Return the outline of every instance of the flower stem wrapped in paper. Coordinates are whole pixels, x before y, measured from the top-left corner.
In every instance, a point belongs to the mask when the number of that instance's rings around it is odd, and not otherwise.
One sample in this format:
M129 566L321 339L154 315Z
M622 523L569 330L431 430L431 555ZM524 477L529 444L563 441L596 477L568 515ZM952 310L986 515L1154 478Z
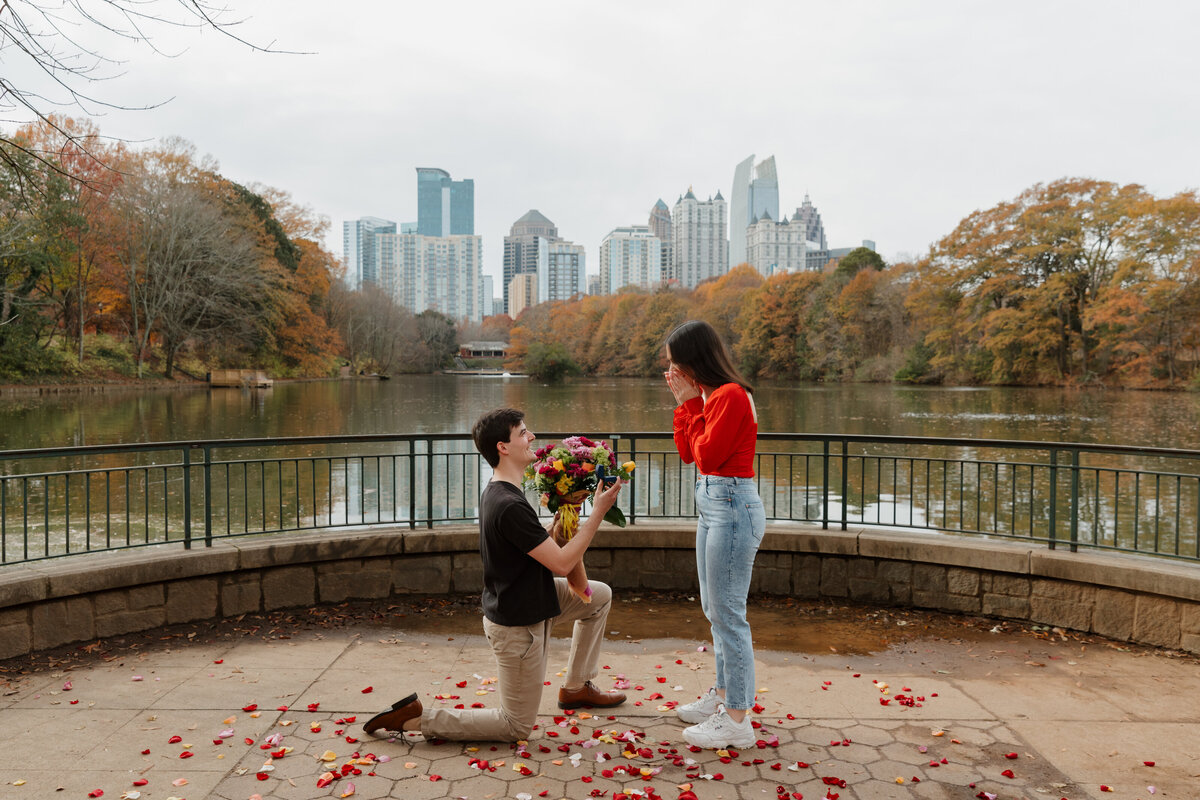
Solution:
M563 541L569 541L578 529L581 505L601 482L611 483L618 478L628 480L636 464L631 461L618 465L615 454L603 441L597 442L583 436L566 437L561 443L544 446L535 453L537 460L526 468L523 482L526 489L536 490L540 495L541 504L558 515ZM625 515L615 504L604 516L604 520L620 527L626 526ZM573 589L583 597L583 591L572 582Z

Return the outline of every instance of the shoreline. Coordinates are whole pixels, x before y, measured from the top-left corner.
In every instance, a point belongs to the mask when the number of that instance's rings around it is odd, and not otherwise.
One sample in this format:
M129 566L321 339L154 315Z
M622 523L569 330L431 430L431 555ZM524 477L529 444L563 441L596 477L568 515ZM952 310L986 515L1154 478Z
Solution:
M0 384L0 396L19 395L90 394L117 393L128 391L163 390L164 391L206 389L214 388L207 381L185 380L168 380L160 378L155 379L86 383L61 383ZM287 383L336 382L346 381L379 380L374 376L353 376L345 378L337 377L310 377L273 379L274 384ZM220 389L241 387L214 387Z

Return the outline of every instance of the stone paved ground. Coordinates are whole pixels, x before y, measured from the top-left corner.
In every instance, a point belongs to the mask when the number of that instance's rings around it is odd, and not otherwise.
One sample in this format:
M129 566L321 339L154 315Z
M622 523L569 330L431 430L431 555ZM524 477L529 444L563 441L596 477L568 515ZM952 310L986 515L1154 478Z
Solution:
M739 752L689 751L669 705L697 697L711 680L711 659L701 639L635 639L613 632L598 684L629 683L630 702L610 714L564 714L553 705L560 677L550 673L539 728L524 746L399 741L362 736L361 723L373 713L413 690L428 704L495 704L492 657L474 619L440 630L404 630L346 616L295 628L286 620L247 622L218 634L195 625L189 636L179 628L121 646L104 642L73 656L4 666L7 686L0 702L6 732L0 754L0 798L167 798L457 798L689 798L704 800L779 798L878 800L889 798L1200 798L1200 664L1193 658L1063 634L1004 630L982 620L922 625L920 615L892 616L890 645L871 638L879 630L879 614L852 609L828 644L807 652L759 651L759 745ZM764 640L786 641L789 618L796 638L819 627L811 615L779 608L775 619L762 625ZM650 630L665 628L700 635L670 604L635 609ZM565 666L565 640L552 656L552 670Z

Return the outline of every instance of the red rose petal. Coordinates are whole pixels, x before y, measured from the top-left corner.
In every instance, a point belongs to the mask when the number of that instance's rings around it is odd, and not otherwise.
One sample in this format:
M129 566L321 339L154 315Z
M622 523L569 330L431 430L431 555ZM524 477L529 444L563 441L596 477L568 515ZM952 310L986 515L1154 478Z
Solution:
M1142 763L1146 766L1151 767L1155 766L1156 762L1154 761L1145 761Z
M372 693L373 691L373 686L369 686L361 690L361 693L365 694Z
M1005 758L1008 759L1016 759L1018 758L1018 754L1014 752L1010 753L1005 754Z
M149 748L142 750L141 753L143 755L149 755L151 751Z
M1007 769L1003 771L1002 770L1001 775L1010 779L1012 779L1015 777L1012 770Z
M148 779L141 778L133 781L132 786L144 786L148 784Z
M192 757L194 753L190 751L184 751L180 754L179 758L184 759Z
M242 711L249 713L257 710L258 708L257 704L252 703L242 707Z
M176 734L175 736L171 736L168 740L168 744L173 744L182 742L182 738Z

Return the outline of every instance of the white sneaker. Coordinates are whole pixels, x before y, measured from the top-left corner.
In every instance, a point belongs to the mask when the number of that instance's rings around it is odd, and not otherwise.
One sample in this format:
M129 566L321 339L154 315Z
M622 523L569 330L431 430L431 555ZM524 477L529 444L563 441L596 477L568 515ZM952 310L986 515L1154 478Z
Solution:
M677 716L681 721L694 724L702 722L716 713L722 701L715 688L710 688L705 695L694 701L676 708Z
M741 748L753 746L756 742L756 736L748 714L740 724L733 721L722 706L718 712L701 723L684 729L683 736L689 745L709 749L724 749L732 746Z

